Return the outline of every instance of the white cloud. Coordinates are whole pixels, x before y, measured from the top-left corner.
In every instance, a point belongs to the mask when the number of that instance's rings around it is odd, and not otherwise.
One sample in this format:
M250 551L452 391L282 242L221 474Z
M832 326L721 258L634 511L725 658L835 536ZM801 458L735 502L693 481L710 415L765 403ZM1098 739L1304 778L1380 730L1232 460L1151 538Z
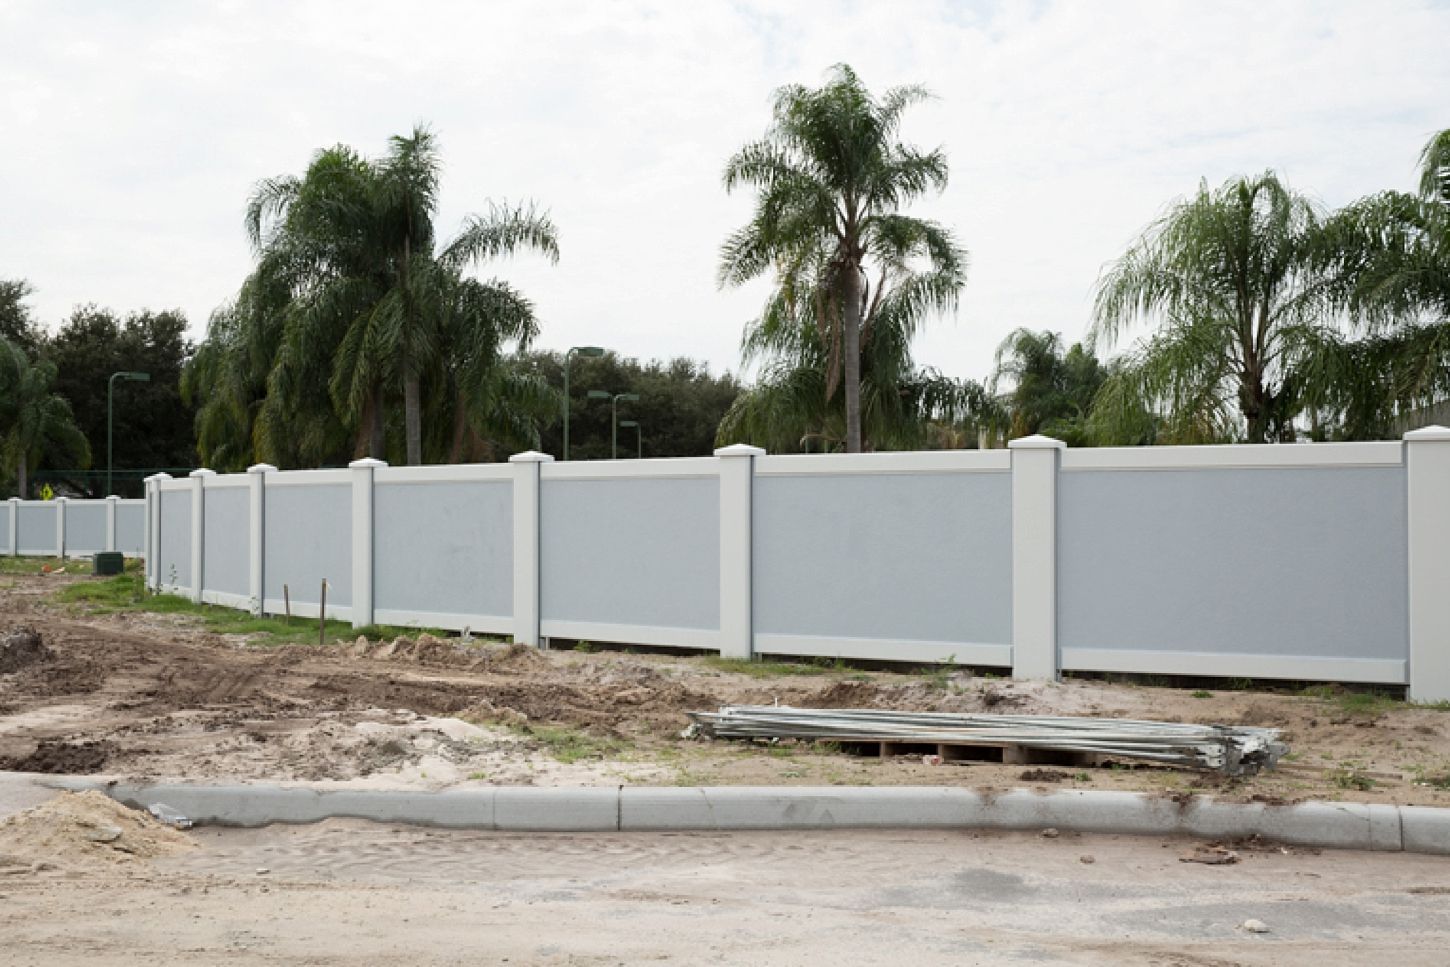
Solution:
M550 347L597 341L638 356L692 355L734 369L741 323L756 310L763 288L718 293L713 279L718 242L747 215L749 198L724 196L718 175L730 151L765 128L771 90L785 81L815 82L831 63L850 61L873 87L920 81L940 97L908 120L908 138L948 147L954 176L948 192L919 209L957 228L973 259L961 315L933 326L919 344L919 358L952 374L983 376L999 338L1018 325L1082 333L1097 272L1172 198L1234 174L1274 167L1333 206L1379 188L1410 185L1416 151L1433 130L1450 125L1443 94L1450 89L1450 9L1435 3L714 3L198 3L98 4L0 1L0 277L29 277L42 318L53 325L75 304L93 301L119 309L183 307L199 332L210 310L233 293L251 264L240 223L245 196L258 177L300 170L318 147L341 141L377 153L388 135L427 120L441 133L446 167L441 226L446 232L491 198L537 198L560 223L565 258L556 269L529 258L484 269L517 281L538 302Z

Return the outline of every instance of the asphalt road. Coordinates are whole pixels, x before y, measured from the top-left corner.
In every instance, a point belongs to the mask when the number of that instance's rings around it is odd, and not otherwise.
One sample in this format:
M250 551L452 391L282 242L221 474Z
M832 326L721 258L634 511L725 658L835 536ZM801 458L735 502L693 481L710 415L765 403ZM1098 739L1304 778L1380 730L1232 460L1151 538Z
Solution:
M1136 837L938 832L868 832L536 835L440 831L331 820L311 826L196 831L202 850L121 873L13 877L0 884L0 946L6 963L45 965L113 963L448 964L946 964L1013 963L1205 965L1268 964L1444 965L1450 948L1450 859L1420 855L1238 849L1239 863L1215 866L1180 861L1196 844ZM1265 934L1241 929L1248 919L1263 921Z

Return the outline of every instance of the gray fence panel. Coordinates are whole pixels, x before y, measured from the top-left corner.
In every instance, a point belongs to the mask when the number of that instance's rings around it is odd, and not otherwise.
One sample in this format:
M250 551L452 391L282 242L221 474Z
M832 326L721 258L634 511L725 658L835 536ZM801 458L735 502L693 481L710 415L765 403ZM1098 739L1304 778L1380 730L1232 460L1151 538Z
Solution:
M546 479L541 482L540 565L541 571L541 619L655 627L719 630L719 482L717 477L681 478Z
M18 536L17 543L21 553L43 554L52 555L58 552L56 515L58 511L58 505L53 502L40 503L23 504L19 507L17 524Z
M755 478L753 498L754 542L753 598L755 633L825 637L1011 644L1011 476L1007 473L762 475Z
M1065 648L1100 648L1365 659L1403 659L1408 655L1406 477L1404 467L1302 468L1063 472L1059 481L1059 644Z
M351 602L351 486L347 484L278 486L270 475L265 492L264 537L264 600L280 602L283 597L283 584L287 585L292 601L316 605L319 601L321 580L329 581L328 606L349 607Z
M192 493L188 490L163 491L159 495L161 519L160 524L160 548L158 578L161 587L190 588L192 576L191 560L192 544Z
M65 550L69 555L98 553L107 549L108 511L105 501L68 501L66 509L66 529Z
M509 617L513 607L513 559L512 480L438 483L377 483L374 492L374 597L377 610Z
M250 544L250 494L246 488L209 488L205 492L203 507L204 518L203 577L203 590L244 596L249 596Z
M146 512L144 500L131 503L120 502L117 507L116 528L116 550L132 556L138 556L144 553Z

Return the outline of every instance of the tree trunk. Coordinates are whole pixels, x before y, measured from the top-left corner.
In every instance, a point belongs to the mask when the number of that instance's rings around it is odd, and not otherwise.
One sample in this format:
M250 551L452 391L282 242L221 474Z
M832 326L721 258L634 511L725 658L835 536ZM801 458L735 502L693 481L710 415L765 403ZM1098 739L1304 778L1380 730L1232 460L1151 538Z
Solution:
M418 374L408 372L405 363L404 389L405 423L406 445L406 463L411 466L422 465L421 446L420 382Z
M383 417L381 401L381 390L375 386L370 392L365 403L357 433L354 451L354 458L369 457L380 460L385 459L385 445Z
M862 451L860 388L861 282L858 267L849 264L844 268L842 313L844 363L843 372L845 397L847 453L858 453Z
M18 495L22 500L27 498L27 459L26 454L22 448L18 456L17 467L17 491Z
M1246 443L1261 443L1268 442L1269 421L1271 416L1269 403L1260 375L1254 372L1244 372L1240 379L1240 409L1246 420Z

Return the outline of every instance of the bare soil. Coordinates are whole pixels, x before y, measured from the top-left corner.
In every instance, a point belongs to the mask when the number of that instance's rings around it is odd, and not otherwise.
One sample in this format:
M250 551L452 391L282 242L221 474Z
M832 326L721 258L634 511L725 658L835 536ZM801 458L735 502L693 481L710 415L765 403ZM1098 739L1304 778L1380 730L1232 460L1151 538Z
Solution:
M1288 801L1316 798L1450 805L1450 748L1450 712L1384 703L1358 711L1335 699L1254 691L1202 691L1089 681L1048 684L975 677L966 672L917 674L837 669L769 678L715 666L700 658L617 652L551 651L426 636L392 642L280 647L242 636L212 634L190 616L140 612L86 614L52 600L52 592L76 576L19 575L0 582L0 634L27 626L39 631L44 647L0 676L0 769L152 779L313 781L431 788L471 783L600 784L944 784L986 788L1029 786L1146 790L1170 794L1207 790L1230 798ZM1239 780L1128 762L1097 768L1040 768L976 762L935 764L920 756L864 758L793 742L770 746L683 739L687 711L734 703L774 703L804 706L1089 715L1281 727L1293 752L1277 771Z

